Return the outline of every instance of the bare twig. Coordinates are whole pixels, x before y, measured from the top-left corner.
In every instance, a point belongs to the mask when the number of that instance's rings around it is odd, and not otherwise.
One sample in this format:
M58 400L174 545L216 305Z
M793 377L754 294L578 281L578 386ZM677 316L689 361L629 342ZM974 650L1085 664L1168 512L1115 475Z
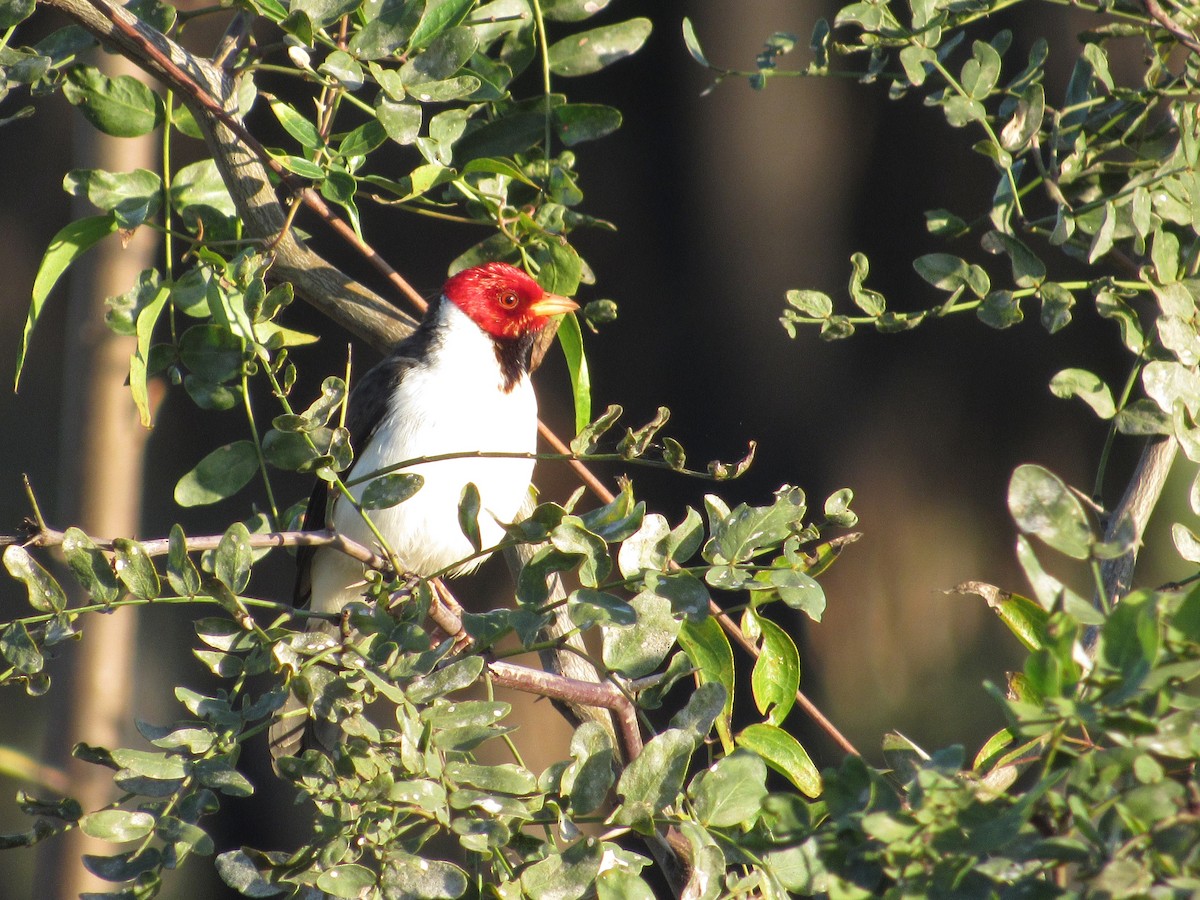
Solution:
M331 547L375 569L386 572L390 567L387 560L369 549L331 530L316 531L284 531L249 535L248 544L253 549L287 546ZM25 535L0 535L0 546L11 544L39 547L59 546L63 543L64 532L47 528ZM200 552L217 549L223 538L223 534L185 538L188 552ZM165 555L169 552L169 538L160 538L138 542L150 557ZM113 540L93 537L93 541L99 549L113 551Z
M614 685L573 679L560 675L500 661L488 661L487 668L497 684L528 693L532 693L574 705L584 705L613 710L620 725L626 759L636 758L643 748L635 708Z
M1194 53L1200 53L1200 40L1193 34L1173 20L1160 5L1156 0L1143 0L1143 4L1148 14L1162 27L1184 46Z

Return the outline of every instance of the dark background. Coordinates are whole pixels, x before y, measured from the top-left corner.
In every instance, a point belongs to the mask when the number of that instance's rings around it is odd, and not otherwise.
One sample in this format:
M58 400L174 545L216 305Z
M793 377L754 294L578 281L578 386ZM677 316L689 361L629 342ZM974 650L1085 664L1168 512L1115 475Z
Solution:
M1022 462L1041 462L1086 491L1091 485L1105 429L1084 406L1053 399L1045 384L1061 368L1084 365L1119 386L1127 372L1114 327L1081 303L1072 327L1050 338L1030 307L1024 325L999 333L964 315L891 337L863 331L847 342L823 343L811 329L791 341L777 322L789 288L823 289L848 313L849 253L861 249L872 261L870 281L896 309L920 309L941 299L910 268L914 256L948 248L926 234L922 210L945 206L969 218L987 208L996 177L989 162L969 150L979 133L952 130L917 98L887 102L886 87L839 79L775 79L760 93L735 77L702 98L712 76L689 59L679 33L682 15L691 16L710 60L746 69L771 31L795 31L801 43L783 65L802 68L814 19L833 12L810 2L639 4L616 0L598 22L649 14L656 29L642 52L597 76L555 82L573 98L617 105L626 117L617 135L577 148L585 212L616 222L618 233L576 233L576 244L598 276L577 299L614 298L621 316L588 343L596 409L619 402L633 423L648 420L660 404L674 413L667 433L681 441L694 461L740 458L749 439L759 441L758 462L741 481L717 488L729 502L765 503L781 483L804 486L815 509L837 488L853 487L863 537L822 580L830 603L823 623L816 627L780 608L780 618L801 644L805 689L869 756L893 728L930 748L957 741L972 755L1003 720L979 685L1020 663L1020 648L979 599L943 593L968 578L1025 590L1012 550L1016 532L1004 506L1008 476ZM70 163L73 109L57 97L41 103L36 118L0 130L4 200L0 207L0 374L11 372L34 272L50 236L69 219L69 203L59 184ZM0 392L0 529L13 530L27 512L18 474L28 472L48 510L73 489L59 480L62 310L55 296L38 328L20 396ZM199 413L180 390L169 395L150 440L142 537L162 536L175 520L198 535L244 513L245 495L209 510L180 511L170 500L174 482L211 448L241 436L239 416ZM142 615L136 716L155 722L180 717L171 687L210 684L192 655L190 617L152 609ZM436 293L448 262L485 234L363 204L368 238L420 291ZM218 845L288 846L277 822L297 819L262 767L261 747L247 750L257 784L279 805L269 818L261 801L227 802ZM1039 16L1005 20L1018 34L1005 68L1021 66L1033 32L1049 34L1053 50L1048 97L1061 90L1073 59L1072 35L1083 22L1039 6ZM0 742L38 756L47 745L45 714L54 696L35 702L12 688L0 698ZM674 520L713 486L631 468L639 496ZM345 336L307 310L293 308L288 324L328 335L322 349L297 354L310 385L342 367ZM538 378L544 416L563 434L572 422L563 368L556 350ZM547 729L534 768L566 756L566 734L543 703L526 728ZM261 597L290 595L290 564L282 558L259 569L253 588ZM1186 512L1184 473L1177 472L1148 544ZM1139 449L1129 440L1118 444L1104 499L1113 504ZM831 745L795 712L789 721L822 767L840 759ZM316 247L369 281L374 277L312 220ZM0 855L0 884L25 885L32 852ZM1005 284L1007 263L986 257L970 239L948 249L987 267L995 284ZM562 471L543 463L537 480L548 498L563 499L574 486ZM1147 556L1139 578L1148 585L1181 576L1168 559ZM216 896L217 888L199 888L205 866L194 863L170 896ZM2 582L0 609L13 610L24 600L18 585ZM27 827L27 821L4 799L0 831ZM486 605L486 576L462 590ZM286 503L305 495L307 484L285 481ZM0 797L21 786L2 779ZM191 46L212 46L198 30ZM251 125L271 127L260 111Z

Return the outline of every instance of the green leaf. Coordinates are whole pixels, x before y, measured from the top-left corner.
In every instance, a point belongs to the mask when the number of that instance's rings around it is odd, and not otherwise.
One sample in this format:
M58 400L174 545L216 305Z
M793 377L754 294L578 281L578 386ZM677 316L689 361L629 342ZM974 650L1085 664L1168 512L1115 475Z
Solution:
M222 216L235 216L236 207L213 160L205 159L181 168L171 180L170 193L172 204L185 219L191 221L211 210Z
M589 424L592 415L590 375L578 318L573 312L561 317L557 333L558 340L566 360L573 396L575 415L575 430L578 434Z
M970 593L982 597L1015 636L1031 651L1043 649L1047 644L1047 626L1049 614L1046 608L1029 598L1011 593L982 582L970 581L953 588L955 593Z
M155 848L133 850L111 856L84 854L82 858L83 865L89 872L106 881L121 882L133 879L142 874L159 868L162 864L161 853Z
M1082 505L1078 499L1060 479L1042 467L1027 464L1017 467L1009 483L1008 502L1010 511L1022 531L1036 535L1053 548L1076 559L1088 558L1093 540L1092 532Z
M472 28L456 26L448 29L431 42L425 51L408 60L400 70L401 83L411 93L418 93L422 85L443 82L457 75L471 58L478 46L478 39Z
M155 752L129 749L116 749L110 752L113 761L122 768L130 771L140 776L154 780L175 780L184 778L188 773L188 765L182 757Z
M116 538L113 542L116 559L115 567L117 576L131 593L142 599L153 599L159 595L161 585L154 563L140 543L124 538Z
M551 45L548 52L548 58L551 71L555 74L565 76L576 76L594 73L616 61L635 53L644 44L652 29L651 20L644 18L635 18L624 22L600 27L572 35Z
M130 390L139 412L139 418L143 427L150 427L151 421L147 384L148 366L150 358L153 331L170 295L170 288L165 284L160 286L150 302L138 312L136 323L136 349L130 360Z
M678 634L678 643L697 667L702 682L712 682L722 685L725 690L725 704L722 716L717 721L718 732L727 748L731 749L729 738L729 722L732 714L735 683L735 671L732 648L724 631L715 618L709 617L699 622L685 621Z
M596 588L607 576L611 568L611 560L609 556L607 544L603 538L587 530L576 516L568 516L551 531L550 540L553 547L563 554L582 556L583 560L579 570L580 581L585 587Z
M579 588L571 593L568 598L568 612L572 622L584 630L596 624L630 625L636 621L637 617L633 607L626 601L612 594L589 588Z
M72 527L65 530L62 546L67 562L80 584L92 598L103 603L110 603L119 597L120 589L113 568L105 554L99 550L91 539L78 528Z
M458 523L461 531L471 544L476 553L482 549L482 541L479 528L479 517L481 509L481 501L478 487L473 483L467 483L462 490L458 506Z
M466 872L450 862L421 856L414 856L397 849L388 851L380 879L384 898L394 898L458 898L465 894L470 883Z
M569 798L573 812L578 815L586 815L596 810L603 803L614 780L613 766L615 755L612 740L605 728L597 722L585 722L575 731L570 744L571 763L563 772L561 783L562 793Z
M1190 416L1194 419L1200 416L1200 373L1176 362L1153 360L1144 367L1142 373L1142 383L1147 395L1166 413L1172 414L1177 401L1181 402Z
M475 4L475 0L428 0L424 12L409 41L409 52L426 47L436 38L446 31L462 22Z
M730 828L737 826L749 827L758 817L767 794L766 782L767 768L762 759L753 753L739 750L699 773L689 786L688 795L693 802L698 820L707 827Z
M1044 281L1046 276L1045 265L1023 242L1012 236L999 231L990 231L982 237L981 244L985 250L993 254L1006 254L1010 259L1014 281L1020 287L1027 288L1036 287Z
M712 68L704 54L695 32L694 26L690 19L685 16L682 23L682 30L685 47L696 62L707 68Z
M571 442L571 451L576 454L585 455L595 452L601 437L610 430L622 414L622 407L610 404L600 416L587 426L579 431L577 435Z
M205 324L189 327L180 338L179 345L180 357L184 365L194 374L205 381L218 384L234 378L241 373L245 343L244 339L219 325Z
M116 137L137 137L148 133L160 125L164 117L164 109L161 99L146 84L128 74L110 78L92 66L79 65L67 70L62 92L69 102L79 107L85 118L100 131Z
M770 766L785 777L808 797L815 798L821 796L822 788L820 773L803 747L792 735L775 726L767 724L751 724L735 737L736 744L758 754Z
M622 125L622 115L619 110L612 107L596 104L572 103L554 108L552 115L556 134L565 146L572 147L584 142L601 138L616 131Z
M821 292L810 290L789 290L786 294L787 302L805 316L815 319L825 319L832 315L833 307L832 302L829 296Z
M972 49L973 57L964 63L961 73L961 87L973 100L984 100L995 87L1000 74L1001 60L999 53L989 44L982 41L975 41Z
M622 772L617 789L624 802L614 815L617 822L635 825L645 822L676 801L682 790L685 776L695 745L691 735L676 729L668 729L648 742L641 753Z
M1183 524L1178 522L1172 524L1171 531L1172 539L1177 551L1184 560L1194 563L1200 563L1200 540L1194 532Z
M270 98L269 103L270 107L276 118L288 133L307 149L312 150L322 147L324 143L316 126L288 104L276 98Z
M681 730L690 735L697 746L703 745L728 704L729 696L723 685L716 682L708 681L700 684L693 690L686 703L670 720L669 727ZM667 669L678 671L682 674L693 674L695 670L685 663L677 667L676 659L683 657L686 661L686 654L677 654Z
M51 291L68 267L87 250L104 237L115 232L118 227L115 216L110 214L85 218L69 224L56 233L52 239L43 257L34 280L31 303L17 356L14 390L18 388L32 333L39 319L45 302Z
M703 583L692 573L685 571L678 571L665 574L650 571L646 573L645 583L646 589L668 600L671 604L672 613L677 617L697 622L707 618L709 611L709 592Z
M255 792L250 781L233 767L226 758L209 757L198 761L195 765L194 771L201 784L228 796L239 797L249 797Z
M414 682L410 685L408 693L410 701L414 703L423 704L443 695L468 687L477 680L484 667L484 659L479 656L467 658L453 662Z
M885 310L884 296L875 291L865 288L864 284L869 272L869 263L867 257L859 251L851 255L852 272L849 284L849 292L854 303L865 313L869 316L877 317L882 315Z
M44 658L30 634L24 622L18 620L0 632L0 655L19 673L25 675L37 675L44 667Z
M364 509L373 510L390 508L404 502L420 490L424 483L424 477L416 473L397 472L387 474L371 480L364 488L360 502Z
M208 505L230 497L242 489L252 479L259 468L259 459L254 445L251 441L243 440L220 447L206 455L195 467L180 478L174 489L174 502L184 507Z
M650 592L642 592L629 601L637 616L637 620L632 626L604 629L602 655L605 666L631 678L640 677L654 671L674 645L681 623L673 616L669 601Z
M543 13L545 18L550 21L572 22L585 20L597 14L606 8L612 0L546 0L542 4Z
M130 172L111 172L95 169L77 169L69 172L64 179L64 189L73 196L85 198L102 211L115 213L119 227L129 230L135 228L156 212L161 204L162 194L162 179L154 172L144 169L137 169Z
M292 12L303 12L311 21L313 28L322 29L332 24L343 17L352 14L360 5L363 0L292 0L290 8Z
M36 0L3 0L0 4L0 29L8 29L22 22L33 13Z
M1053 282L1043 282L1038 289L1038 295L1042 301L1041 322L1044 328L1051 334L1055 334L1069 323L1072 317L1071 311L1075 302L1073 294L1060 284Z
M553 240L538 249L533 256L540 267L537 280L542 288L553 293L564 295L570 295L576 292L581 279L583 264L581 259L572 247L557 240ZM571 318L572 314L562 319Z
M182 596L194 597L201 591L201 579L198 571L188 554L185 534L180 524L174 524L170 531L167 569L168 579L172 589Z
M401 145L410 145L417 139L422 121L422 108L418 103L392 101L387 99L381 94L376 103L376 115L379 122L390 139ZM439 165L438 170L443 169Z
M3 562L11 576L25 584L29 603L36 611L49 613L60 612L66 607L66 596L61 586L28 552L25 548L17 544L11 544L4 549Z
M776 492L776 500L771 506L755 507L742 504L710 525L711 538L704 548L705 558L711 562L732 564L748 561L774 547L794 532L798 532L807 509L804 493L800 488L785 487Z
M769 724L781 725L794 703L800 684L801 667L799 654L793 639L773 621L759 616L751 610L747 610L747 615L752 617L761 634L760 655L753 668L751 683L756 706L761 714L768 715Z
M928 283L941 290L952 292L964 287L977 297L984 297L990 289L990 279L980 267L968 264L965 260L949 254L935 253L923 256L915 260L913 265L918 274Z
M151 814L144 812L137 812L118 809L96 811L85 816L80 821L81 830L90 837L110 842L119 843L142 839L154 831L155 819Z
M376 876L369 868L355 864L342 864L334 867L322 873L315 884L320 890L333 897L354 899L361 896L364 890L376 884Z
M224 882L245 897L268 897L277 895L281 889L267 880L258 870L247 854L246 850L238 849L219 854L215 860L215 867Z
M249 582L253 553L250 545L248 528L242 523L237 521L224 533L216 551L214 561L214 572L217 578L236 594L243 592Z
M358 156L365 156L383 144L388 137L388 130L373 119L365 122L347 135L337 147L337 155L348 158Z
M987 294L978 308L977 313L978 318L988 326L998 329L1005 329L1024 320L1019 300L1014 298L1013 292L1004 290L996 290Z
M1075 368L1061 370L1050 380L1050 390L1055 396L1065 399L1077 397L1086 402L1101 419L1110 419L1117 413L1110 389L1098 376L1086 370Z

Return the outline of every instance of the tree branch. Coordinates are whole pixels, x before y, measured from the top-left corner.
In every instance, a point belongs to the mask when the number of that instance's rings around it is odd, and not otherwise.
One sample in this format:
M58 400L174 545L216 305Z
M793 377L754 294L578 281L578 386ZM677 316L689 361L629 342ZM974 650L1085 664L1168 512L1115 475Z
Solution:
M285 531L249 535L248 545L253 549L293 546L331 547L373 568L381 571L391 569L388 560L365 547L331 530L316 531ZM0 535L0 547L12 544L45 548L62 545L65 532L47 528L24 535ZM186 537L187 552L200 552L217 549L225 535ZM165 555L169 552L169 538L160 538L138 542L150 557ZM113 539L91 538L99 549L110 551L114 549Z
M1095 601L1098 606L1110 608L1129 592L1139 549L1150 518L1168 478L1179 444L1172 435L1152 438L1147 442L1124 494L1109 518L1105 533L1105 541L1128 539L1127 528L1132 530L1130 550L1122 556L1103 561L1101 565L1102 597L1096 596ZM1095 653L1098 630L1092 627L1085 635L1084 645L1090 659Z
M236 117L236 94L234 80L216 66L194 55L109 0L39 0L61 12L181 95L197 122L250 237L272 246L275 259L271 274L275 280L292 282L297 295L356 335L384 351L415 329L415 320L322 259L290 231L282 232L287 218L271 185L266 165L274 162ZM419 295L371 248L359 241L347 224L333 215L318 194L305 186L296 194L380 269L405 293L420 300ZM285 184L291 178L283 173Z
M1165 11L1156 0L1143 0L1143 4L1150 17L1167 31L1184 46L1194 53L1200 53L1200 42L1195 35L1184 28L1172 19Z

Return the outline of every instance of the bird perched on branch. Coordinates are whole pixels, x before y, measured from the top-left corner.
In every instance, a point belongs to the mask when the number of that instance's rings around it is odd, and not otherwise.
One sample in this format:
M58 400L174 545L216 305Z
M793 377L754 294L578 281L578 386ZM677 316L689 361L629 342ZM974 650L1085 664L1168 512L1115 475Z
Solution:
M579 308L572 300L544 291L536 281L515 266L494 262L463 270L449 279L417 330L358 381L348 400L347 423L357 460L345 478L356 501L372 481L363 477L411 459L477 451L533 453L536 445L537 403L529 378L531 354L537 334L556 316ZM480 495L479 536L485 549L504 537L499 522L512 522L528 492L534 460L472 456L420 463L401 470L422 476L423 484L413 496L394 506L368 513L405 573L428 577L445 570L452 576L475 569L487 557L477 554L459 523L459 504L466 484L474 484ZM331 547L303 551L298 561L297 603L307 602L315 612L336 612L363 594L363 565ZM369 548L379 543L355 506L319 485L308 508L305 530L328 527ZM279 719L272 731L272 752L275 757L292 754L299 746L304 723Z

